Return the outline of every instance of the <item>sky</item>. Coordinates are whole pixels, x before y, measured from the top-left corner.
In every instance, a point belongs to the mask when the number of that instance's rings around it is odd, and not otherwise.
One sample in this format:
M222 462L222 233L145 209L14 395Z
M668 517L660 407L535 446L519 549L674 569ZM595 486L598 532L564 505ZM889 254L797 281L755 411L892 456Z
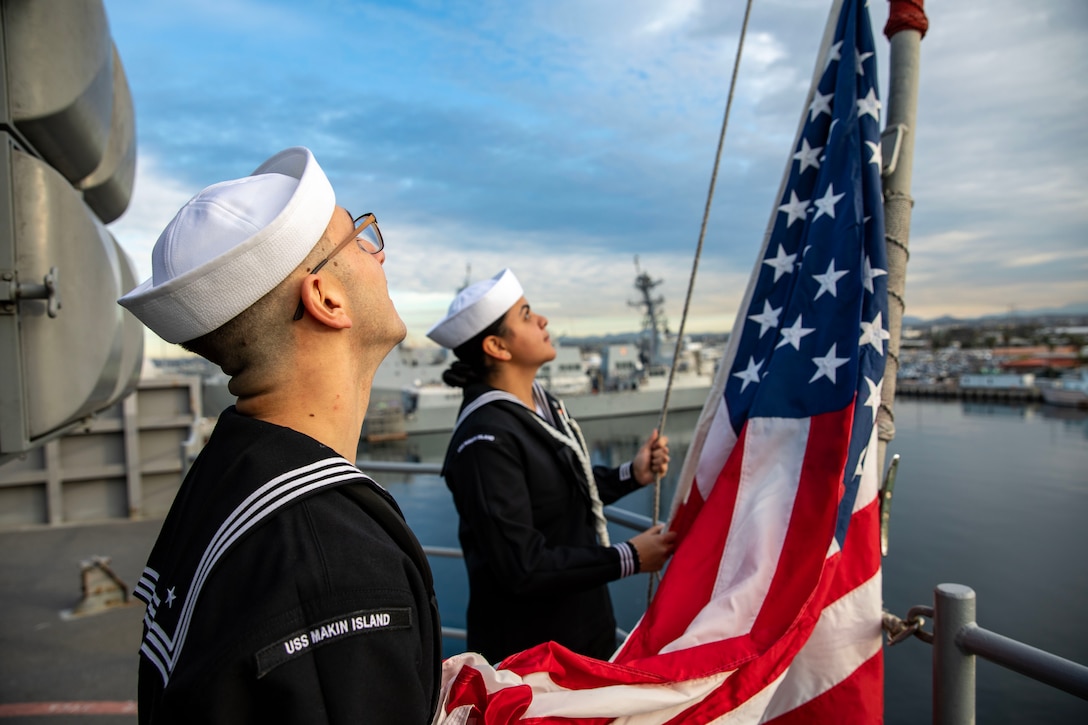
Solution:
M355 213L375 212L386 240L385 274L412 344L421 344L460 286L512 267L534 308L549 317L551 334L572 337L637 330L640 320L633 283L638 269L659 280L670 330L678 329L692 271L743 18L744 3L703 0L421 0L400 2L223 0L104 0L136 109L137 173L131 205L110 229L136 265L139 279L150 277L150 251L159 233L184 202L208 184L247 175L270 155L291 145L309 146L337 190L337 202ZM1075 305L1088 310L1088 82L1088 4L1080 0L928 2L929 31L922 42L905 312L913 317L972 316ZM746 289L802 115L831 0L754 0L685 331L729 332ZM881 98L888 94L888 43L880 37L878 59ZM887 2L870 0L874 32L885 27Z

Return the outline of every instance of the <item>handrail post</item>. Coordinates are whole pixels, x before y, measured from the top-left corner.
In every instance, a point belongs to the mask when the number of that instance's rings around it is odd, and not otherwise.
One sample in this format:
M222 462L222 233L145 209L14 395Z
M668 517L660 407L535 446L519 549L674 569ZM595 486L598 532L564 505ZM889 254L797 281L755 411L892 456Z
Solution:
M965 627L975 624L976 612L976 594L971 588L963 585L944 583L935 588L933 659L933 725L973 725L975 721L976 673L976 660L974 655L961 650L957 642L957 634Z

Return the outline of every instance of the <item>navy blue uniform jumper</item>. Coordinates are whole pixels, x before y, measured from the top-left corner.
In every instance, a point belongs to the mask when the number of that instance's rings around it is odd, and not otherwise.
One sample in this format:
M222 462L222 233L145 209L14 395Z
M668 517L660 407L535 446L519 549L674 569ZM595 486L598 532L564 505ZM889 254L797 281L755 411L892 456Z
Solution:
M554 424L550 424L525 406L509 400L492 401L472 411L453 432L442 471L460 516L459 537L471 586L467 614L467 649L483 654L492 664L511 654L550 640L575 651L605 660L616 650L615 621L607 583L633 572L624 569L618 548L599 545L585 472L573 446L561 440L573 438L582 447L581 436L573 430L560 401L549 395L545 396ZM638 487L629 463L619 468L593 467L601 501L607 505ZM462 410L493 389L481 383L466 388ZM558 438L547 427L561 434Z
M222 414L210 439L186 477L169 512L135 593L147 603L139 672L139 719L141 723L429 723L439 687L440 632L429 569L423 570L404 542L417 545L392 498L348 461L315 440L290 429L241 416L232 407Z

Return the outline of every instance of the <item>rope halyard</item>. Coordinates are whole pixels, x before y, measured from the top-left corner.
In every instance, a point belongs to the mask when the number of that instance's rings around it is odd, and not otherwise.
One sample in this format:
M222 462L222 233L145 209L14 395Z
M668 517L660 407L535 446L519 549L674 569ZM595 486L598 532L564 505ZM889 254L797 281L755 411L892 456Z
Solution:
M662 408L657 428L659 435L664 435L671 390L680 355L686 321L690 306L695 280L703 246L709 217L733 99L753 0L747 0L727 98L701 226L683 309L677 333L675 346L666 386ZM652 523L656 526L660 517L661 477L657 475L654 484ZM648 594L648 603L651 599L658 574L656 572L649 577Z

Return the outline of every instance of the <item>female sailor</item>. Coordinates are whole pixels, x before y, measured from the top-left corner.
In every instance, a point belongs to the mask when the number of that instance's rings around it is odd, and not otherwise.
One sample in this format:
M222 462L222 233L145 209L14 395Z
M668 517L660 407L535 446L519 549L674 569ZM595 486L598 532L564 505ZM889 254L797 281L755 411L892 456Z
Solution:
M544 316L532 310L516 277L508 268L492 278L464 288L451 303L448 314L426 333L432 340L454 351L457 359L443 377L448 384L464 388L464 397L442 470L460 516L459 535L469 579L466 646L496 664L509 655L550 640L582 654L606 660L615 649L615 622L607 583L632 574L659 571L674 548L674 536L658 525L624 542L610 546L602 507L666 473L669 460L667 440L654 431L632 460L617 468L593 467L580 430L561 403L534 380L540 367L556 356Z

